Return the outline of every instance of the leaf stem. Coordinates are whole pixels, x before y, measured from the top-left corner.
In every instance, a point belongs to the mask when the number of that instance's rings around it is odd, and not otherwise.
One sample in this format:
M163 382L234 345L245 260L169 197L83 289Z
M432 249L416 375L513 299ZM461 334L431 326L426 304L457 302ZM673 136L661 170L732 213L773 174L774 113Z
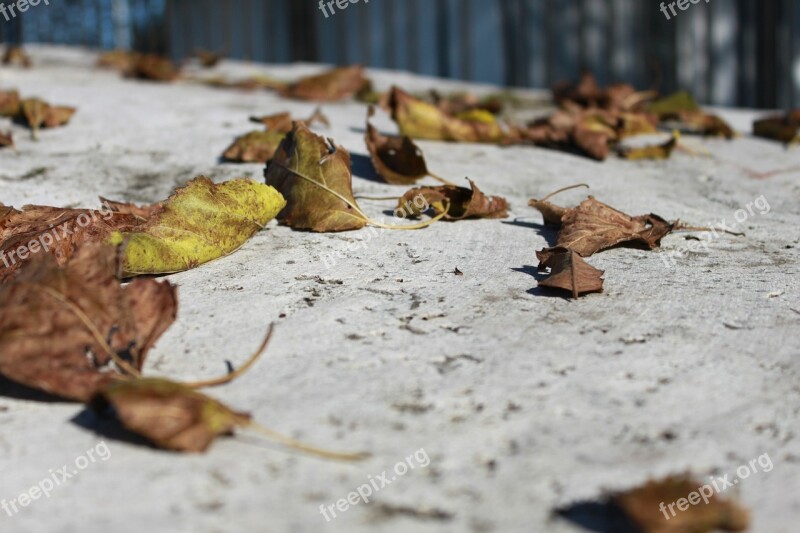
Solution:
M181 383L185 386L195 389L214 387L229 383L242 376L256 363L266 350L274 331L274 324L271 324L265 337L259 347L241 367L225 376L208 380L188 383Z
M367 458L371 455L367 453L344 453L331 451L316 447L284 435L263 426L255 422L251 422L244 426L267 437L272 440L289 448L327 459L346 461L359 461Z
M587 184L583 183L582 184L578 184L566 187L565 187L547 195L544 199L540 200L540 202L544 202L557 195L563 192L582 187L589 188L591 187Z

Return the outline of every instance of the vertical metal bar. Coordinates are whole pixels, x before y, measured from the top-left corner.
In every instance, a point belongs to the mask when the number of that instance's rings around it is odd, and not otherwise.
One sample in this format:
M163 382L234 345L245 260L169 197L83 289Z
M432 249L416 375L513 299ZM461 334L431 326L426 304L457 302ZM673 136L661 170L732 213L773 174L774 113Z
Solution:
M581 61L580 67L593 72L601 84L608 84L611 80L608 67L609 47L608 35L609 21L609 15L606 2L602 0L583 0L582 5L582 25L581 32L584 36L582 40Z
M736 104L737 94L737 88L736 84L739 67L736 55L736 39L739 23L736 10L737 4L730 2L710 3L711 39L711 59L709 71L711 75L711 102L717 105L723 105L732 106Z
M129 23L130 21L130 7L127 0L112 0L112 13L114 28L114 39L116 48L127 49L131 49L131 36Z

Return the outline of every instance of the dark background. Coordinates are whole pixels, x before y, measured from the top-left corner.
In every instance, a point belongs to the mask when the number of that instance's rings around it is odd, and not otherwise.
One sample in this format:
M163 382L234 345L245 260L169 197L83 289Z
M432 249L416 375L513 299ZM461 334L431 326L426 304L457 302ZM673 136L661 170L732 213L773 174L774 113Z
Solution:
M318 7L318 0L51 0L49 7L40 4L8 23L0 16L0 40L60 43L105 48L127 48L166 53L179 60L198 47L226 51L230 57L278 63L304 61L342 64L353 63L505 85L547 87L560 80L575 78L585 68L595 73L602 82L628 81L640 88L656 88L664 92L685 88L707 103L764 108L800 106L800 1L792 0L703 0L667 21L655 0L379 0L361 1L326 19Z

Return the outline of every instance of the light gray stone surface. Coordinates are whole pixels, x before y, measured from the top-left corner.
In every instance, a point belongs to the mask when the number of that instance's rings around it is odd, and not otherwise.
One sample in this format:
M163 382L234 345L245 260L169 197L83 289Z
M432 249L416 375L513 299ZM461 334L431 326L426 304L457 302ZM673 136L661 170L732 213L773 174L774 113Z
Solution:
M155 375L194 380L223 374L226 360L241 362L256 347L270 321L279 326L265 359L236 383L210 392L266 425L313 443L343 450L370 450L373 458L358 464L339 464L288 452L248 433L219 441L206 456L177 455L98 435L74 422L80 406L0 396L0 498L11 499L105 440L112 457L95 463L12 518L0 511L2 532L320 532L581 531L569 523L549 517L553 508L612 489L627 489L651 477L691 470L699 480L728 473L766 452L775 468L749 477L728 493L753 511L753 532L794 533L800 520L800 449L797 426L800 404L799 171L754 180L742 167L761 172L800 166L800 151L745 136L734 141L691 139L693 146L707 149L714 158L678 153L669 162L592 161L538 148L420 142L434 171L451 179L474 178L486 193L507 196L513 207L509 220L441 223L417 232L385 232L359 243L369 231L322 235L292 231L273 223L234 255L168 279L179 285L180 317L151 353L146 370ZM156 202L194 176L204 174L220 181L244 175L261 178L261 165L221 165L217 158L234 137L251 129L248 115L288 110L305 117L312 104L285 101L272 94L223 91L190 84L162 85L122 80L115 73L92 70L93 55L75 50L37 47L32 71L0 69L0 86L80 108L69 127L44 132L36 144L16 125L19 153L0 151L0 202L98 207L97 195L137 202ZM535 250L547 244L540 214L527 206L527 199L582 181L597 198L631 214L653 213L699 225L733 220L736 211L763 195L771 209L740 224L746 237L722 236L666 268L662 253L622 249L597 254L589 262L606 271L605 292L573 301L535 290ZM327 523L319 512L421 448L431 460ZM324 106L333 127L319 130L356 154L363 155L364 105L347 103ZM373 72L380 88L394 82L413 89L465 86L401 74ZM233 74L260 72L291 78L319 68L228 64L221 70ZM356 193L398 196L404 189L355 177ZM745 133L755 113L738 111L723 114ZM694 233L666 237L665 252L685 247ZM364 200L361 206L379 218L390 204ZM581 190L564 193L557 201L573 206L586 195ZM321 258L339 250L345 254L329 269ZM391 122L383 116L376 123L391 132Z

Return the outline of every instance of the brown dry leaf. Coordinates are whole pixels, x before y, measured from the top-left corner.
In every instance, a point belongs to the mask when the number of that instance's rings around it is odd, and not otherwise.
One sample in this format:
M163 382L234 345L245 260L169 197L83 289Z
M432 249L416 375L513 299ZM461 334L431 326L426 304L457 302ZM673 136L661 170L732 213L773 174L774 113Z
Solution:
M263 116L256 116L250 117L250 121L264 126L266 130L287 133L291 131L294 120L290 112L283 112L275 114Z
M22 118L24 119L35 135L38 130L43 124L47 115L50 105L38 98L26 98L21 102L22 110Z
M13 118L19 115L21 111L21 102L19 94L15 89L11 91L0 91L0 117L4 117Z
M676 223L669 223L659 216L652 214L632 217L596 200L592 195L577 207L564 209L545 201L531 200L529 205L541 211L547 223L556 224L556 216L560 215L561 228L557 238L557 246L568 248L577 252L583 257L588 257L597 252L616 246L621 245L653 249L659 247L661 239L676 228Z
M49 106L42 125L46 128L56 128L67 124L78 110L76 108L64 106Z
M777 115L754 121L753 127L754 135L790 144L800 142L800 109L790 111L785 115ZM0 93L0 110L2 110L2 93Z
M137 280L122 288L117 276L120 266L117 248L110 246L93 244L82 247L66 266L60 268L50 255L41 254L11 282L0 287L0 372L8 379L32 388L71 400L86 401L101 387L115 380L138 373L144 363L148 351L175 320L177 306L175 289L172 285L151 280Z
M239 137L227 148L223 154L223 159L230 162L245 163L265 163L271 160L286 135L284 132L269 130L271 131L254 131Z
M639 147L621 147L618 151L619 156L624 159L633 160L645 160L643 159L659 160L668 159L674 150L678 145L679 136L677 132L667 141L658 145L651 145Z
M444 95L435 90L431 90L430 93L434 104L440 109L447 114L453 116L472 111L479 110L485 111L497 116L503 111L504 103L502 99L503 95L490 95L482 98L472 93L466 92L462 92Z
M623 510L633 523L644 533L708 533L719 530L734 532L746 531L749 526L750 520L748 511L735 502L723 500L713 490L709 490L708 503L698 497L696 505L688 505L688 499L691 494L701 496L700 490L703 484L693 480L688 475L670 477L659 481L651 480L642 486L623 493L612 495L610 501ZM668 505L683 499L688 507L682 511L678 510L673 514L663 505Z
M365 139L375 170L387 183L401 185L410 185L430 174L422 150L407 136L384 136L373 126L369 120L375 113L374 107L370 106L368 114Z
M181 452L199 453L206 451L217 437L231 434L238 428L256 431L273 441L289 448L328 459L347 461L357 461L366 458L369 454L359 453L338 453L306 444L254 423L249 414L235 411L218 401L196 391L195 387L163 379L142 378L109 384L97 392L91 401L92 409L101 414L111 414L129 431L145 438L159 448Z
M138 56L137 53L124 50L113 50L99 54L97 65L100 68L106 68L116 70L122 72L129 72L134 66Z
M225 52L214 52L210 51L200 48L201 49L196 49L195 54L203 68L212 68L218 65L223 58L224 58Z
M249 426L252 420L248 414L234 411L221 403L184 385L164 379L140 379L110 384L98 392L91 402L96 411L103 413L110 407L121 424L130 431L144 437L160 448L186 452L201 452L206 451L217 436L232 434L235 428Z
M603 292L603 276L604 272L593 267L583 260L579 254L572 250L561 247L557 247L536 252L540 262L539 270L550 269L550 276L537 284L541 286L570 291L576 300L581 294Z
M138 79L162 82L171 82L177 79L180 75L179 69L166 57L155 54L137 54L126 72L126 76Z
M487 143L512 143L520 140L516 130L503 127L491 113L478 110L458 118L447 114L435 105L414 97L394 86L389 94L387 101L393 120L398 124L401 134L416 139Z
M30 68L32 65L32 61L22 47L9 45L6 50L3 57L2 63L6 65L17 65L26 68Z
M11 131L4 133L0 130L0 148L7 147L15 148L15 145L13 139L13 135Z
M692 95L685 91L680 91L654 102L648 107L648 111L658 116L659 120L667 123L666 125L685 133L713 136L720 136L730 139L735 138L735 133L731 126L718 116L703 112Z
M255 117L251 117L249 121L264 125L267 130L288 133L292 130L293 124L295 120L289 112L280 113L266 116ZM315 123L319 123L326 126L330 127L330 122L327 116L323 114L321 109L317 108L308 119L303 120L307 126L311 126Z
M353 96L366 87L369 82L364 76L364 67L359 65L336 68L320 74L304 78L279 89L280 94L286 97L304 100L327 102L339 101Z
M278 216L280 222L293 228L322 232L332 232L362 229L369 221L360 211L353 208L356 204L352 189L352 178L350 156L345 149L315 134L304 123L295 123L293 130L286 136L265 172L266 183L276 188L286 198L287 204ZM317 183L327 187L331 192L320 187Z
M216 77L204 80L201 82L211 87L223 89L236 89L246 91L250 91L266 89L280 90L286 87L288 83L265 76L260 75L238 80L230 80L224 77Z
M620 138L618 117L613 112L596 109L584 110L577 108L571 108L557 111L549 117L532 122L523 132L523 136L529 141L536 145L552 148L569 152L576 152L600 161L604 160L608 157L611 145L617 142Z
M409 190L398 200L398 211L404 213L408 216L418 216L422 211L415 200L420 197L425 198L425 206L432 208L437 215L443 215L445 220L461 220L471 218L506 218L508 214L509 203L503 198L498 196L486 196L472 180L468 179L471 189L450 185L445 185L433 187L420 187Z
M30 128L35 139L39 128L56 128L67 124L75 113L76 109L72 107L60 106L53 106L42 100L37 98L27 98L21 101L21 118Z
M618 84L603 88L598 84L596 78L590 73L584 73L579 81L575 83L559 83L553 89L554 99L559 106L574 104L584 108L593 108L611 110L633 110L640 104L643 98L647 93L638 93L633 86L626 84ZM643 96L637 99L637 95Z
M25 206L21 212L10 208L0 208L0 234L0 283L5 282L26 265L42 250L55 258L59 266L63 267L79 247L88 242L99 242L107 240L114 231L131 231L143 222L136 216L108 211L98 211L83 209L69 209L41 206Z
M268 131L253 131L236 139L232 145L227 148L223 155L223 159L227 161L248 163L253 162L265 163L271 160L287 133L291 131L294 120L289 112L260 117L251 117L251 121L262 124L266 127ZM330 127L329 120L318 107L309 118L302 122L310 126L316 121Z

